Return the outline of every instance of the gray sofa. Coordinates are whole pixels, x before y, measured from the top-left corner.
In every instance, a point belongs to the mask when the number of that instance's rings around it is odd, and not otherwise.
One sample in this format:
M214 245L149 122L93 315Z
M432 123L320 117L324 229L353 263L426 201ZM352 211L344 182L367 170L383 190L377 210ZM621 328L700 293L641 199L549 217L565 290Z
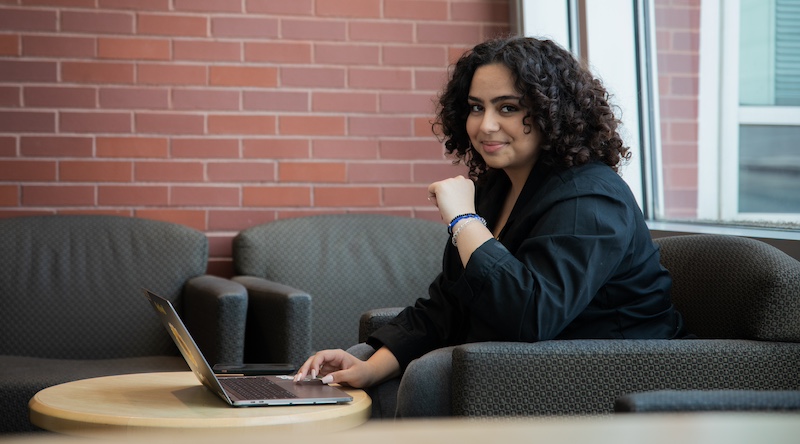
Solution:
M203 233L176 224L135 218L99 215L0 218L0 378L0 434L37 430L28 421L28 401L38 391L49 386L73 380L105 375L157 371L189 370L141 292L146 287L169 299L175 304L210 362L241 362L244 348L247 301L246 291L241 285L222 278L205 275L208 255L208 241Z
M447 382L452 386L452 414L458 416L600 415L614 413L615 400L630 394L665 391L686 391L690 395L699 391L800 391L800 262L765 243L741 237L714 235L688 235L656 239L661 249L661 262L674 278L673 301L684 316L688 327L698 338L681 340L595 340L545 341L537 343L490 342L466 344L454 348L452 376ZM361 320L361 339L392 317L392 310L367 313Z

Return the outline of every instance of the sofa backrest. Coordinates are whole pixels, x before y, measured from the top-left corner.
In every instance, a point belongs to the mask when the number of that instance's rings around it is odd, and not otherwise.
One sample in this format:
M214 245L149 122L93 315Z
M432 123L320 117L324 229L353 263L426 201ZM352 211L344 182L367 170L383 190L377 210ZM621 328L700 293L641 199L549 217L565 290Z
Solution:
M92 359L174 354L174 347L142 294L142 288L148 288L173 301L179 308L183 285L188 279L205 273L209 245L204 234L178 224L134 218L102 215L54 215L0 219L0 349L0 354L51 358Z
M441 269L442 254L448 238L445 225L424 220L373 214L337 214L285 219L250 228L239 233L233 242L233 256L235 269L238 274L265 278L307 292L312 298L312 346L313 350L350 347L358 341L359 316L367 310L388 307L403 307L413 304L417 298L427 297L428 287Z
M655 239L660 247L661 262L673 277L673 303L685 318L689 331L702 338L721 338L800 342L800 263L773 246L757 240L742 237L719 235L684 235Z

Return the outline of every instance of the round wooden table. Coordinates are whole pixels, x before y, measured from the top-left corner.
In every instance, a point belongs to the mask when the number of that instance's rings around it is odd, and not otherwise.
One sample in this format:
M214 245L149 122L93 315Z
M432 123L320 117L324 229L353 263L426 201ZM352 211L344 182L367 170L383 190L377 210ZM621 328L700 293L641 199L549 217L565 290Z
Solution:
M70 382L47 388L37 393L29 403L31 423L49 431L73 435L94 435L101 432L166 430L173 429L202 429L209 432L220 431L234 427L256 430L260 429L307 430L315 432L339 431L357 426L367 421L371 412L371 399L363 390L342 388L354 398L352 402L343 404L273 407L231 407L199 383L191 372L164 372L120 375L94 378Z

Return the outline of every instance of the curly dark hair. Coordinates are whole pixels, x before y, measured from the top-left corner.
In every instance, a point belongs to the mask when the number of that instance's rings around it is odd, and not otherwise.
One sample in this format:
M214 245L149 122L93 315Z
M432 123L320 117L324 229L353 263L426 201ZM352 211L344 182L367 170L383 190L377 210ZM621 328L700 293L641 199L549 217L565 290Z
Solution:
M539 161L553 168L568 168L599 160L617 171L621 163L630 159L629 148L625 146L617 131L619 123L608 100L609 95L599 80L569 52L553 41L517 36L491 39L466 52L454 65L450 79L439 98L433 129L443 140L447 153L456 156L455 164L462 161L468 166L470 178L477 179L490 170L481 156L471 145L466 129L466 122L470 109L467 98L475 70L484 65L499 63L508 67L514 76L515 87L521 96L521 104L527 112L523 118L524 125L529 129L535 123L541 132Z

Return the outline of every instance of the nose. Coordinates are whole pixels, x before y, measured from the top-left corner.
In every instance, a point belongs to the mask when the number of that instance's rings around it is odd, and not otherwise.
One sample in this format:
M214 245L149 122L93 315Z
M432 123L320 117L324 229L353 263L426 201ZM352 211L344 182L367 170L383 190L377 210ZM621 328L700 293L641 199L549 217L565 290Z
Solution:
M496 132L499 128L499 123L494 113L490 111L484 112L481 122L480 130L485 133L489 133Z

